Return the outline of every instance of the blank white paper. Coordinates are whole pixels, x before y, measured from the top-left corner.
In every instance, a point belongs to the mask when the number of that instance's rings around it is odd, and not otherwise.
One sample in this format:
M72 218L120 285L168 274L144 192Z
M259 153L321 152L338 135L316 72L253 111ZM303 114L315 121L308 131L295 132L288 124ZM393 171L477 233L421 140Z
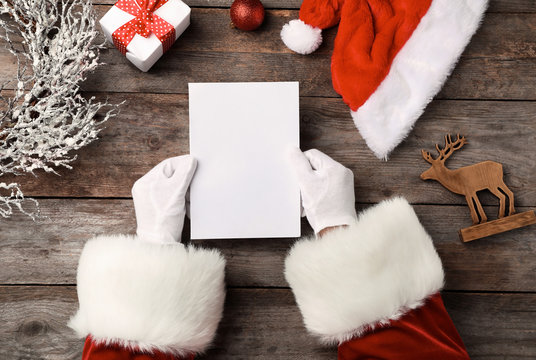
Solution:
M199 162L190 189L191 239L296 237L300 237L300 195L298 185L287 157L289 146L299 147L299 82L273 82L269 83L189 83L190 153Z

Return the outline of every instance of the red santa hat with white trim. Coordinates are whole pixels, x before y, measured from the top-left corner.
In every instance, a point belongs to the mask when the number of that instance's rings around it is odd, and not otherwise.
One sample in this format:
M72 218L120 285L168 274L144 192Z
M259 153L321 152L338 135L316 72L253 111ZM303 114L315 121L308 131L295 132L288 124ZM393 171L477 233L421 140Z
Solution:
M487 6L488 0L304 0L301 6L299 20L293 20L284 26L281 32L282 41L292 50L301 54L310 54L318 48L322 41L321 30L340 24L335 41L331 66L333 86L350 108L356 126L369 147L379 159L387 159L391 152L408 134L426 106L439 91L480 23Z

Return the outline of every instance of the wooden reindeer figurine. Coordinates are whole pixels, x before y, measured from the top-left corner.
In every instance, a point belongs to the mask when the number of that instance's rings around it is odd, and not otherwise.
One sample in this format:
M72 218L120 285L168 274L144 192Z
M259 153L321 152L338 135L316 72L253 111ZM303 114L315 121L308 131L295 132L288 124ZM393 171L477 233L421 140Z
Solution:
M514 203L514 194L506 185L503 180L503 169L501 164L493 161L486 161L454 170L450 170L445 166L445 162L455 151L460 149L467 143L466 139L458 134L456 141L453 142L450 135L445 135L445 146L442 150L437 143L436 146L439 155L435 160L428 151L422 150L422 157L433 166L421 174L420 178L423 180L433 179L439 182L446 188L452 192L459 194L464 195L471 211L471 217L474 225L486 222L487 218L485 213L477 196L477 192L483 190L488 190L500 200L499 218L505 217L506 198L505 193L508 197L509 207L509 215L515 214Z
M451 135L445 135L445 145L442 150L437 143L435 148L439 154L435 160L428 151L422 150L422 157L433 166L419 175L422 180L432 179L437 181L450 191L464 196L470 209L472 221L474 226L460 230L460 236L464 242L495 234L531 224L536 223L536 217L533 210L513 216L515 212L514 203L514 194L505 184L503 178L503 169L501 164L493 161L486 161L454 170L449 169L445 166L445 162L455 151L460 149L467 143L466 139L458 134L456 140L452 141ZM478 198L477 191L488 190L500 200L498 219L488 223L486 215ZM508 217L505 218L507 197L508 199Z

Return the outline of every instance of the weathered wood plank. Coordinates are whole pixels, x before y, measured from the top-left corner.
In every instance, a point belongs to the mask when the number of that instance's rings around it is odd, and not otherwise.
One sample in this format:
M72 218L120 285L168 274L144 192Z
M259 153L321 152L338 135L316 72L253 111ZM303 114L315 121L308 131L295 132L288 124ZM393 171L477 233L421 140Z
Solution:
M536 14L501 14L487 13L484 18L481 26L474 36L462 55L462 57L482 57L505 58L521 58L534 57L536 52L536 40L534 36L534 27L536 24ZM508 31L508 29L515 29L514 32Z
M85 91L114 92L173 93L186 94L188 82L231 82L264 81L300 81L302 96L331 97L338 97L331 84L330 65L330 55L314 54L307 57L289 54L206 52L181 52L177 50L171 50L147 73L143 73L135 68L114 49L103 51L102 60L108 65L99 68L82 86ZM536 96L531 87L536 81L536 59L521 59L506 60L490 58L467 59L462 58L441 92L437 96L441 99L489 99L536 100Z
M89 77L83 88L88 91L119 92L187 93L187 83L197 81L270 81L297 80L302 83L302 95L338 97L332 88L330 77L330 56L336 29L324 32L326 40L317 53L310 56L301 56L290 52L281 41L279 35L282 24L296 16L296 11L282 10L273 10L260 32L251 33L230 29L227 11L220 9L195 9L192 15L192 25L170 50L153 68L149 73L142 73L133 66L114 48L103 50L102 59L106 64ZM459 65L438 97L448 99L536 99L532 86L536 79L536 40L533 29L536 19L536 14L488 14L482 27L466 50ZM15 62L13 56L6 51L0 51L0 82L9 79L15 72ZM110 6L97 6L99 14L103 14Z
M535 93L531 88L529 82L533 84L536 77L536 59L519 60L515 59L511 60L487 59L466 59L462 58L437 96L438 99L473 99L477 100L486 99L514 99L535 100ZM467 97L468 94L474 94L474 96Z
M502 12L506 13L517 12L536 12L536 2L533 0L490 0L489 5L488 12Z
M189 28L174 47L175 52L218 52L247 53L292 53L282 42L280 38L280 30L285 23L298 16L298 12L293 10L268 10L265 24L257 31L252 33L234 29L230 27L228 9L200 8L192 11L192 22ZM536 40L533 35L536 22L536 14L525 13L499 14L490 13L486 16L481 27L462 56L466 58L479 58L484 57L513 59L518 58L522 59L534 57L536 53ZM331 54L333 47L333 41L338 29L334 28L323 32L324 44L314 53L319 54ZM103 16L111 7L107 5L96 5L95 9L99 18ZM101 33L97 42L104 42L105 37ZM106 42L106 47L113 48L112 44ZM20 38L14 37L15 42L20 42Z
M290 290L286 289L229 289L224 315L214 347L202 359L333 359L336 355L335 348L322 348L306 331L302 324L302 320ZM77 308L76 292L74 286L38 287L17 287L0 287L0 304L2 323L0 330L0 357L5 360L20 359L35 360L45 358L52 360L80 359L83 344L65 324ZM444 297L446 305L473 359L509 359L532 358L536 355L536 333L534 327L536 320L536 294L479 294L445 293Z
M447 167L454 168L486 160L494 160L504 165L506 183L516 195L516 206L536 206L536 160L533 155L536 150L536 102L433 101L407 140L395 150L389 162L380 161L373 156L356 130L346 105L339 99L326 99L301 97L301 149L318 148L353 170L356 177L356 194L358 202L373 203L393 194L405 195L412 203L465 204L463 196L452 194L437 183L419 180L419 174L430 166L421 158L420 149L425 148L433 151L435 142L441 142L445 132L466 134L469 144L449 160ZM109 97L112 102L127 101L120 115L109 122L98 141L80 151L73 170L59 169L61 177L40 172L37 177L3 177L2 181L20 181L27 196L130 197L130 189L134 181L164 158L189 152L188 127L188 104L186 95L115 94ZM490 195L480 197L484 205L498 205L498 200Z
M182 36L180 42L180 51L207 52L292 53L282 42L279 35L283 25L298 16L298 12L290 10L268 10L265 22L259 30L253 33L230 28L228 10L206 8L208 9L194 9L192 13L192 22L189 29ZM486 16L481 27L464 53L462 57L523 58L535 57L536 52L536 39L533 35L536 22L536 14L495 14L491 13ZM332 52L334 38L338 29L330 29L323 32L323 45L315 52L319 54L328 54ZM109 10L110 6L96 6L97 13L100 18ZM104 37L100 36L100 41L104 41ZM114 46L107 43L110 48ZM501 36L497 37L498 32Z
M44 215L49 218L36 225L28 217L18 214L2 222L0 236L0 261L2 265L0 284L75 284L78 257L85 241L93 235L111 233L135 233L135 220L131 200L91 200L58 199L40 201ZM459 242L457 231L471 223L468 209L463 206L446 206L416 205L416 210L423 224L433 238L446 270L447 290L536 291L536 279L533 275L536 269L532 254L536 251L536 227L528 227L466 244ZM221 249L227 260L227 282L232 286L287 287L283 274L284 258L295 239L247 239L243 240L215 240L195 241L197 245ZM302 234L310 234L311 230L304 220ZM497 207L488 208L487 213L496 212ZM359 204L357 208L361 209L369 205ZM186 228L184 239L189 238ZM520 207L518 211L529 210Z
M445 292L443 296L446 307L468 350L471 359L500 360L529 359L536 357L536 294L469 294L451 293Z
M103 50L101 58L106 64L88 76L82 87L85 91L112 93L122 92L133 93L149 93L186 94L188 82L300 81L301 87L301 95L319 97L340 97L332 88L330 70L330 56L326 54L314 54L307 57L290 54L206 52L182 52L176 49L171 50L147 73L140 72L114 49ZM515 100L536 100L536 94L531 87L536 81L536 59L462 58L443 88L437 96L438 99L468 99ZM3 51L0 55L0 80L4 82L12 78L16 65L14 59Z
M489 5L488 12L501 12L505 13L516 12L536 12L536 3L532 0L491 0ZM261 0L266 9L298 9L303 1L301 0ZM232 3L232 0L185 0L185 3L192 7L216 7L229 8ZM114 4L117 0L94 0L94 4Z
M74 287L0 287L0 320L3 324L0 328L0 358L8 360L23 359L45 359L58 360L81 359L82 342L74 337L72 332L66 325L70 316L74 314L77 304L76 291Z

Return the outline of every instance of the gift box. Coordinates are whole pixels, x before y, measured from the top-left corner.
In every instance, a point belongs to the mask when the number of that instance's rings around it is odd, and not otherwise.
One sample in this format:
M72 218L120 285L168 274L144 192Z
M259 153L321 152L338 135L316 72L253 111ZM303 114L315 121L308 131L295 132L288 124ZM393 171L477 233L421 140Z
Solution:
M190 7L179 0L120 0L101 18L100 23L106 38L118 48L136 67L145 72L149 70L154 64L171 46L190 24Z

